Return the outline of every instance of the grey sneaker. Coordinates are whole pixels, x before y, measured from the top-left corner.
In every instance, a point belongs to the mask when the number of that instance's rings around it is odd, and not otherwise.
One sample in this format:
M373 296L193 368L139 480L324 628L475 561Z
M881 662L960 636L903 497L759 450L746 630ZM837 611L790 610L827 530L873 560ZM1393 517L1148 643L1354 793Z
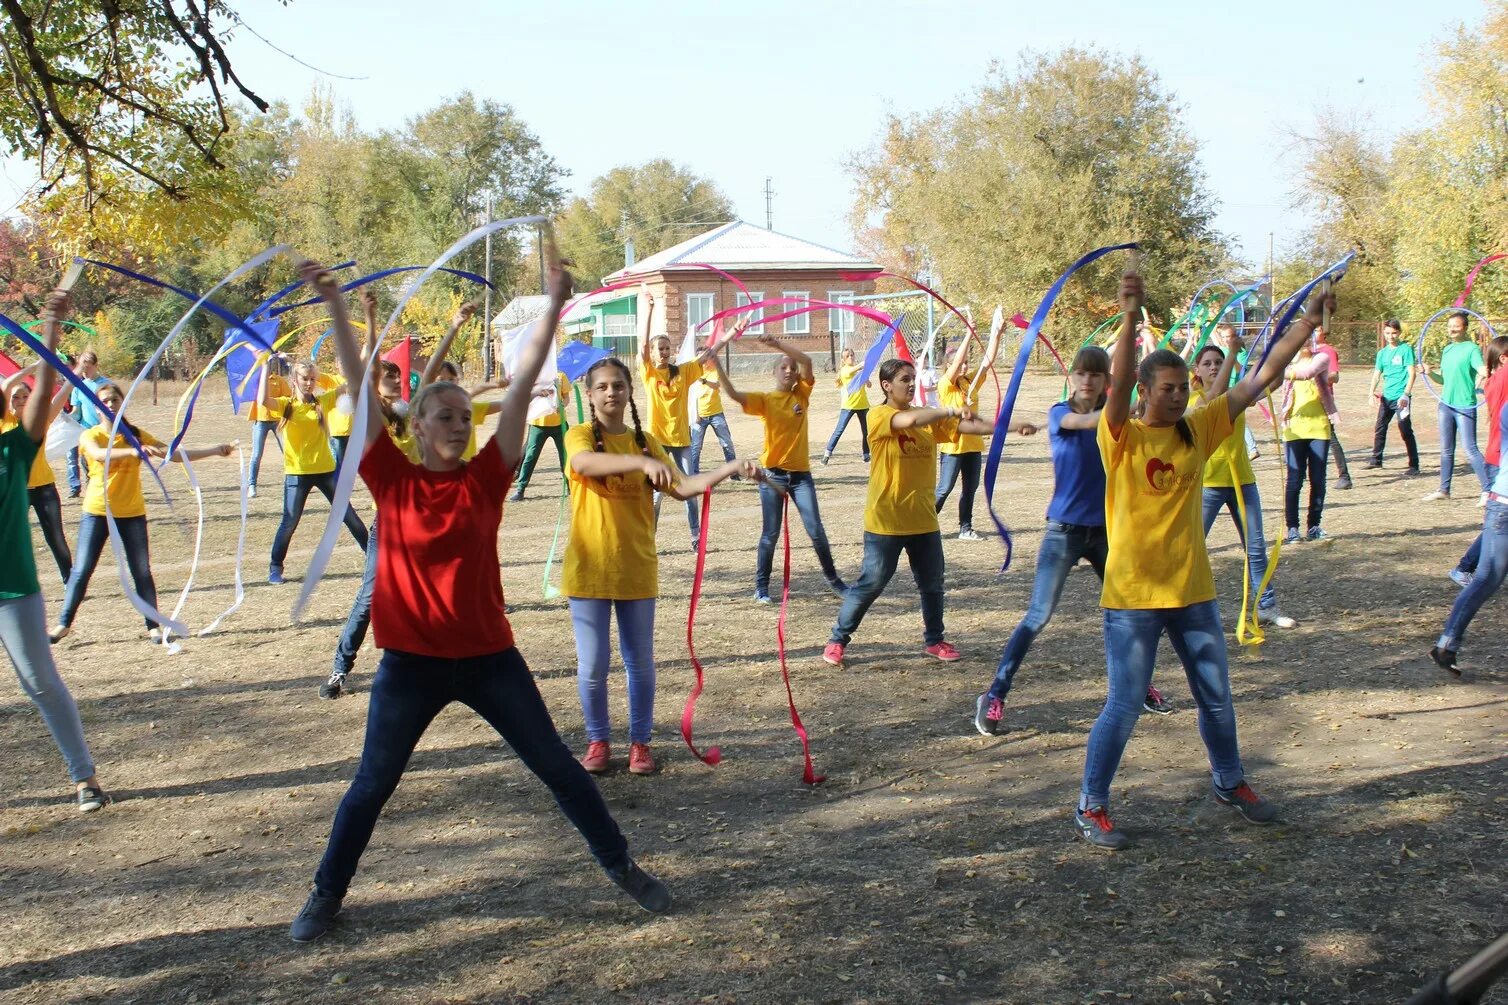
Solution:
M769 605L775 602L767 592L756 590L754 597L755 602L762 605Z
M1279 628L1288 629L1296 627L1296 620L1284 614L1277 606L1273 605L1269 607L1259 607L1258 612L1259 623L1272 625Z
M1283 540L1283 544L1288 545L1296 545L1304 541L1297 528L1289 527Z
M108 796L102 789L91 786L86 786L78 790L77 797L79 811L87 813L100 810L110 801Z
M998 698L992 698L988 692L979 695L976 701L976 712L974 718L974 723L977 731L983 735L998 735L1003 717L1003 701Z
M672 898L667 886L661 881L644 871L630 858L626 864L616 869L605 870L614 883L626 892L645 910L654 914L665 914L671 910Z
M827 466L830 462L832 456L830 451L825 451L821 458L820 462L823 466Z
M1453 568L1448 574L1450 579L1459 587L1463 589L1469 586L1473 580L1475 574L1465 572L1458 568Z
M327 933L342 909L343 897L324 897L315 892L311 892L302 908L290 926L290 936L293 941L303 943L313 942Z
M850 587L839 576L835 576L827 580L830 590L840 599L844 599Z
M1270 801L1256 793L1244 780L1235 789L1225 792L1217 788L1213 791L1217 803L1234 808L1247 822L1261 824L1270 823L1277 818L1277 809Z
M1316 543L1320 544L1329 543L1334 540L1320 526L1309 528L1305 539L1309 543Z
M1097 806L1075 812L1075 823L1079 836L1096 847L1108 850L1121 850L1131 843L1124 833L1115 828L1104 806Z
M319 687L319 698L327 700L333 700L339 698L343 693L343 684L347 675L339 670L331 673L326 682Z

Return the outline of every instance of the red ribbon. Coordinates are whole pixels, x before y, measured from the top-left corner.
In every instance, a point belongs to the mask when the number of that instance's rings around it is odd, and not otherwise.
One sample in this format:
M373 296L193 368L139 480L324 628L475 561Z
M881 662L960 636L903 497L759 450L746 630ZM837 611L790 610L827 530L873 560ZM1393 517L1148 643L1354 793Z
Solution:
M824 776L815 775L810 749L809 737L795 704L787 666L785 630L790 592L791 556L789 508L789 494L785 494L783 502L782 520L783 524L783 574L782 597L777 629L777 649L793 727L801 743L804 761L803 783L813 785L826 781Z
M1468 300L1475 281L1478 275L1485 266L1508 257L1508 253L1495 253L1485 257L1477 263L1468 276L1463 291L1453 304L1454 308L1464 307Z
M699 760L708 765L717 765L721 759L720 747L715 746L709 747L705 754L698 750L692 739L692 730L696 703L704 688L704 670L696 654L694 642L694 629L696 616L703 585L710 520L710 504L712 493L710 488L703 493L702 500L700 530L694 578L691 594L686 634L687 648L695 675L695 683L683 709L681 720L681 733L688 747Z

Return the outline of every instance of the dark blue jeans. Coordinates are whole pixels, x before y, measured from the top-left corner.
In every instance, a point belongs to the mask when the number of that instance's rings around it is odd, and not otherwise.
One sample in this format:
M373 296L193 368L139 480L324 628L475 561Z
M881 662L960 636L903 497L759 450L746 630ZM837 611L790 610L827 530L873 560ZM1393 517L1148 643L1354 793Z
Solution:
M1059 602L1069 573L1081 558L1087 558L1102 582L1108 546L1106 528L1075 525L1049 520L1038 553L1032 594L1027 612L1015 628L1004 649L989 695L1004 700L1010 689L1015 675L1035 639L1049 622Z
M269 566L274 570L281 571L294 533L301 519L307 498L311 491L317 489L328 501L332 501L336 486L336 472L328 472L320 474L300 475L286 475L282 518L274 536ZM346 527L361 548L366 549L368 540L367 529L353 508L348 504L343 520Z
M784 497L788 494L796 508L814 548L824 575L830 581L838 578L827 537L820 516L814 480L810 472L768 468L766 472L766 479L759 487L762 516L762 531L757 550L755 585L758 593L768 593L773 557L783 524Z
M28 489L29 501L38 521L44 540L53 556L65 585L71 574L72 558L62 520L61 501L55 484L48 484Z
M960 454L940 453L940 469L935 498L936 511L940 513L944 504L961 475L963 483L959 501L958 520L960 531L972 530L972 514L975 497L980 480L982 455L979 451Z
M342 464L347 450L350 437L348 434L341 436L331 436L330 439L333 453L336 464L337 473Z
M339 640L332 668L334 673L349 674L353 668L358 653L366 638L370 620L370 612L378 565L378 520L375 514L368 533L363 574L358 592Z
M690 450L690 474L694 475L700 473L701 465L701 454L706 432L709 427L712 429L721 447L725 461L733 461L736 456L729 428L724 413L720 413L710 416L697 418L692 428Z
M313 883L321 896L344 897L382 809L398 785L416 745L437 713L456 700L473 709L501 735L526 767L547 785L561 810L584 837L594 857L605 870L619 867L628 860L628 846L595 784L560 737L524 661L515 647L502 652L463 660L443 659L386 650L372 685L361 760L354 779L337 810L328 844Z
M1258 596L1258 607L1263 609L1275 607L1276 603L1275 587L1269 582L1267 589L1258 593L1269 568L1263 529L1263 517L1259 492L1255 482L1242 484L1240 488L1242 502L1251 530L1249 538L1242 523L1236 499L1236 490L1230 487L1207 487L1203 489L1202 500L1203 529L1206 537L1222 509L1228 510L1239 537L1247 551L1247 568L1252 594Z
M1480 544L1480 557L1471 583L1458 594L1447 619L1438 646L1454 651L1458 649L1466 631L1479 609L1499 590L1508 574L1508 505L1491 498L1487 504Z
M835 449L848 425L851 418L857 418L861 433L861 445L863 457L866 462L870 460L870 449L867 437L867 409L850 410L846 409L840 409L837 423L824 451L830 455Z
M1463 446L1469 463L1479 482L1481 491L1487 491L1490 484L1487 476L1485 459L1478 448L1476 436L1477 419L1476 408L1456 409L1441 403L1437 410L1441 448L1440 491L1449 495L1453 478L1455 462L1455 449L1458 438Z
M920 594L925 644L930 646L944 640L944 560L940 533L936 531L913 535L883 535L865 531L864 536L864 557L859 579L847 591L829 641L847 645L869 608L893 577L901 552L905 552Z
M1104 630L1109 689L1105 705L1090 731L1080 806L1109 806L1110 787L1142 708L1152 677L1159 640L1165 631L1181 661L1198 711L1198 729L1206 747L1215 786L1226 792L1238 786L1245 778L1239 752L1224 633L1216 601L1212 600L1181 608L1104 611Z
M265 446L265 442L270 433L281 451L281 441L277 438L276 430L277 422L273 420L259 421L252 422L252 453L250 461L248 484L252 487L256 487Z
M1468 574L1474 574L1480 562L1483 543L1483 534L1479 533L1458 564L1458 570ZM1495 484L1500 465L1487 463L1486 467L1489 485Z
M1330 441L1317 439L1297 439L1285 441L1287 475L1285 489L1285 508L1286 528L1299 528L1299 499L1306 476L1310 485L1306 530L1320 527L1327 486L1327 465Z
M104 516L84 513L81 519L73 566L65 590L64 604L57 623L63 626L71 626L78 609L85 598L90 581L109 538L108 524ZM155 609L157 597L151 570L146 516L116 518L116 525L123 543L127 565L137 593ZM154 621L144 618L147 628L157 627Z
M67 479L72 497L77 496L82 492L82 484L80 472L80 463L78 450L75 446L69 450L66 456L66 465Z

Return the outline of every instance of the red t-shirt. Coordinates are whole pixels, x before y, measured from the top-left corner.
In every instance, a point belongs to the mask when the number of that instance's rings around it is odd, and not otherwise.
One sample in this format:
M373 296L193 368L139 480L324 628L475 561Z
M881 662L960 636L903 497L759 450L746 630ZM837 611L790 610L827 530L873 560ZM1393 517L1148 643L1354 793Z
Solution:
M377 503L381 521L377 576L372 605L372 626L378 647L446 659L460 659L501 652L515 645L505 612L497 544L505 497L512 478L495 444L489 442L472 460L453 472L436 472L410 462L388 436L379 436L366 451L358 470Z
M1508 363L1500 362L1499 366L1487 380L1485 386L1485 397L1487 408L1488 440L1485 455L1486 462L1501 466L1501 430L1500 417L1503 406L1508 399Z

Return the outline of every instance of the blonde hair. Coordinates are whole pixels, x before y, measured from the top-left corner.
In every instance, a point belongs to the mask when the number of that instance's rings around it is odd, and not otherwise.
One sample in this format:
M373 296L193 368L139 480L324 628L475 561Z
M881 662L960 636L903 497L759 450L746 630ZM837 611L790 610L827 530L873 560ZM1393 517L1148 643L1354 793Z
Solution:
M427 405L437 395L443 392L455 391L466 399L468 410L471 402L469 393L458 384L448 381L436 381L422 387L412 398L410 404L410 426L415 432L422 458L423 440L417 437L417 421L422 419Z
M299 400L303 403L312 405L321 431L328 435L328 427L326 418L318 402L318 393L313 393L306 398L302 397L294 384L291 389L292 395L279 420L278 431L282 431L291 419L294 400ZM296 378L300 372L305 372L317 379L318 371L317 365L311 361L299 361L292 366L290 376Z

